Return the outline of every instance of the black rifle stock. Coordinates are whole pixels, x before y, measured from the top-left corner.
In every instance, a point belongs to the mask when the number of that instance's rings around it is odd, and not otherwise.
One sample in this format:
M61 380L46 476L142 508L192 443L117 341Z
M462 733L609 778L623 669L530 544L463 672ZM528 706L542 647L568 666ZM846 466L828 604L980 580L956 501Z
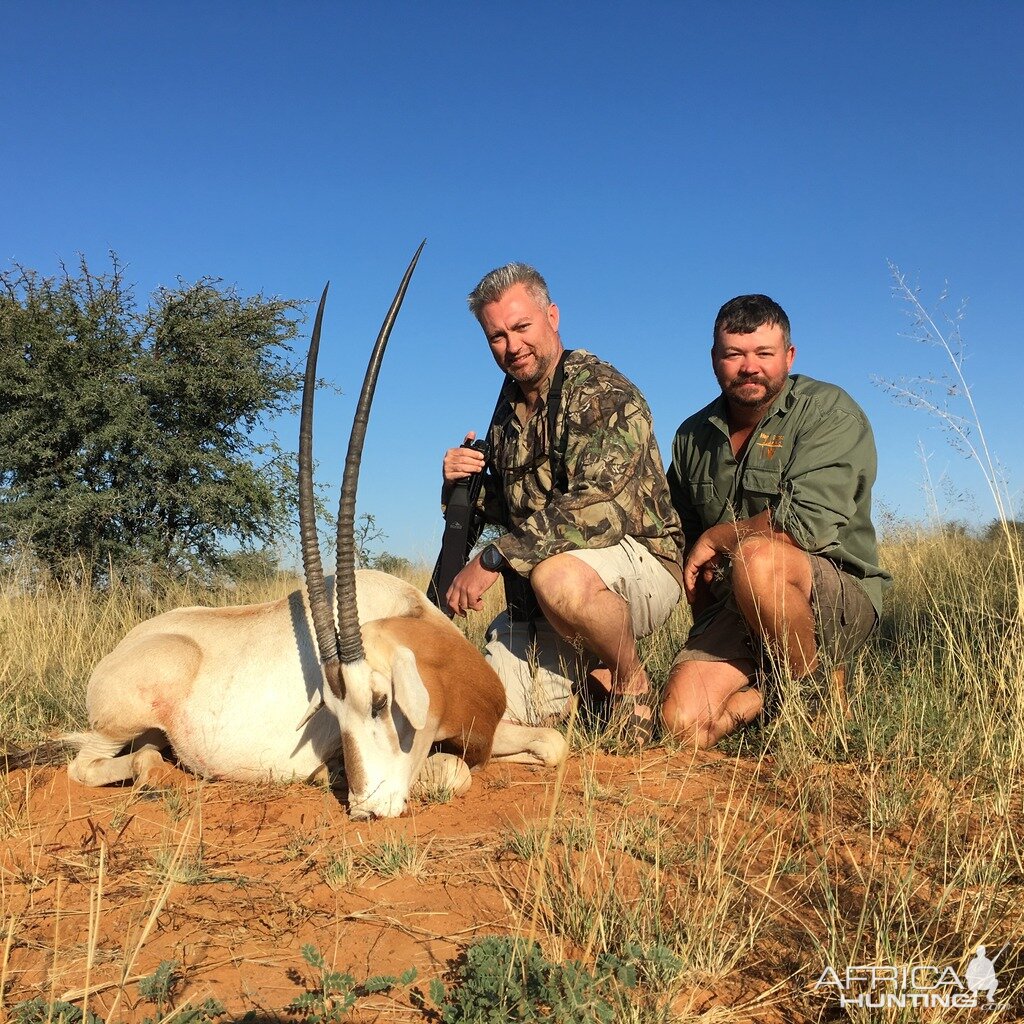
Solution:
M483 475L481 470L462 480L456 481L450 492L445 511L445 527L440 551L427 590L428 599L451 619L453 613L448 606L445 596L456 576L465 567L470 552L480 536L482 525L475 510ZM486 454L487 445L485 440L476 440L463 446L473 448Z

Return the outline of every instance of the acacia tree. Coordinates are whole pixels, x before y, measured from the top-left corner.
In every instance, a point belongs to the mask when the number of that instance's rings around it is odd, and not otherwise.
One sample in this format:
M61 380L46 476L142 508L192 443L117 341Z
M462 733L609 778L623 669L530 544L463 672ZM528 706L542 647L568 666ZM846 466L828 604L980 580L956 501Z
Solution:
M0 273L0 553L25 543L52 572L65 573L76 562L87 565L95 580L110 566L136 569L153 565L176 573L219 567L227 556L225 546L250 548L268 543L290 524L293 501L293 458L272 438L256 440L257 430L290 405L302 381L289 359L288 341L296 335L299 301L242 295L213 277L158 290L144 309L139 309L115 255L110 273L97 276L81 258L76 272L49 278L19 266Z

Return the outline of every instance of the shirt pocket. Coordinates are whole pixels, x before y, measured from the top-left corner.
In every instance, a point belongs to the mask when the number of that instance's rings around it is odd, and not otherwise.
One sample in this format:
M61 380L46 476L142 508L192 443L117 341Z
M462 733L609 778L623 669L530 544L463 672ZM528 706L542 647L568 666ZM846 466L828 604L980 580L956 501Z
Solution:
M743 474L743 485L745 510L748 517L760 514L765 508L777 506L782 486L782 466L770 469L752 467L746 468Z
M732 521L734 517L726 514L727 504L720 496L713 483L705 482L693 482L691 492L694 505L703 528L706 529L723 521Z

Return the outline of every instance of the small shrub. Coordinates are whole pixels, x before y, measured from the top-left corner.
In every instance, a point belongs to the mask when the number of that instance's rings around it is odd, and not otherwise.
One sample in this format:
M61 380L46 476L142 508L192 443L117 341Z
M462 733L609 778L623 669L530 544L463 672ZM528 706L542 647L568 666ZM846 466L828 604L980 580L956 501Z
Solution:
M504 1024L508 1022L557 1021L561 1024L608 1024L619 1019L638 980L637 964L611 955L600 956L593 974L575 959L561 964L547 960L538 944L515 938L489 936L469 947L450 991L436 978L430 985L430 997L439 1010L443 1024ZM666 951L644 955L639 949L629 951L646 965L646 976L660 978L672 969L678 974L679 961Z
M425 857L424 853L420 852L403 837L393 835L383 838L360 856L360 865L385 878L391 878L403 875L417 875L421 871Z
M499 849L503 852L509 852L524 860L528 860L542 853L544 845L544 833L542 829L532 826L527 826L522 829L511 827L504 833Z
M286 1011L314 1024L331 1024L342 1020L351 1012L360 996L374 994L387 993L399 985L409 985L415 980L417 973L415 968L410 968L398 977L383 975L371 977L359 985L351 974L328 969L323 955L310 943L301 948L302 955L307 964L318 972L313 984L307 991L293 1000Z
M180 980L178 972L179 965L178 961L166 960L160 963L152 975L141 979L138 984L138 989L140 996L156 1005L158 1020L164 1016L165 1012L171 1005L171 997L174 989Z
M347 850L340 854L333 855L322 868L322 876L326 884L333 889L344 888L352 880L353 864L351 855Z
M179 972L180 965L177 961L165 960L160 963L152 975L139 979L138 990L141 997L155 1004L157 1016L144 1018L141 1024L159 1024L166 1020L173 1020L175 1024L210 1024L226 1014L226 1009L220 1001L210 998L194 1006L187 1004L175 1007L173 1003L174 991L183 979ZM239 1024L254 1019L254 1013L248 1013Z
M101 1019L88 1010L84 1018L81 1007L59 1000L48 1004L44 999L38 998L18 1003L11 1008L9 1020L14 1024L101 1024Z
M328 970L322 954L310 943L301 948L302 955L307 964L320 972L313 987L293 1000L287 1007L287 1012L299 1016L315 1024L339 1021L349 1014L357 1000L357 984L352 974Z

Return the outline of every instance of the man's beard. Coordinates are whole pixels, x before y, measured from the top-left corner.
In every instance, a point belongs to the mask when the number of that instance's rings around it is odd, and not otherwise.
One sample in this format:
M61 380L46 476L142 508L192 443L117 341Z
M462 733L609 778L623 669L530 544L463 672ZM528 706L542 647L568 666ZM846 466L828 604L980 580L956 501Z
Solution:
M775 381L763 377L751 378L735 381L729 384L726 393L729 400L739 406L750 408L757 408L770 405L783 389L788 378L788 374ZM765 390L761 397L744 396L739 390L746 385L758 384Z
M554 361L552 357L543 358L535 356L535 368L531 371L525 371L517 373L510 369L506 371L520 386L533 387L542 383L549 374Z

